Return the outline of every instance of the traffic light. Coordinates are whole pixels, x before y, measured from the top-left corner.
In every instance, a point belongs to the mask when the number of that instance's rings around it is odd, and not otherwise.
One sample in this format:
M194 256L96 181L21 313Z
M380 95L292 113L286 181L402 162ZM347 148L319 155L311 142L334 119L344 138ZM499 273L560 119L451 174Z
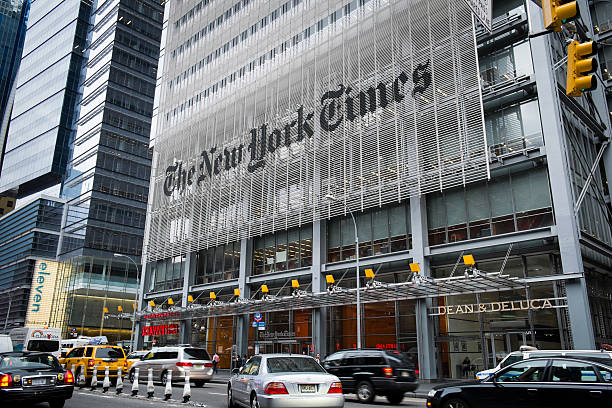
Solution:
M594 58L585 58L597 53L597 43L593 41L582 44L577 41L572 41L568 47L567 85L566 92L568 96L577 97L582 96L584 91L590 91L596 89L597 81L594 75L583 75L597 71L597 60Z
M542 5L544 21L544 25L546 29L551 29L556 32L561 31L561 26L569 20L575 18L579 15L579 11L577 1L571 1L569 2L561 0L542 0Z

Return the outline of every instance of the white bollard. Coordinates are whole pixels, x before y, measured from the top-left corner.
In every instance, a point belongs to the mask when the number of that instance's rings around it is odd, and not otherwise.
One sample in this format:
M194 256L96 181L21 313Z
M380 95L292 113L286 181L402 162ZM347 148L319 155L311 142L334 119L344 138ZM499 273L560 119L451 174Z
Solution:
M153 374L153 369L149 367L148 372L147 391L147 398L152 398L154 393Z
M84 388L86 384L85 370L85 366L81 364L81 368L78 380L79 386L80 389Z
M93 370L93 372L91 382L91 389L92 391L96 390L97 386L97 366L94 365Z
M75 366L73 366L75 365L71 366L70 370L72 374L74 379L76 380L75 370Z
M189 401L191 395L190 380L190 375L189 370L185 370L185 379L183 393L183 403L185 403Z
M134 376L134 380L132 385L131 394L132 396L136 396L138 394L139 388L139 367L135 368Z
M167 372L166 382L165 389L165 393L164 400L166 401L170 399L172 395L172 372L171 370Z
M106 393L110 387L109 370L110 369L109 366L105 366L105 371L103 383L103 393Z
M122 372L122 368L118 366L117 373L116 392L117 394L121 394L122 392L123 387Z

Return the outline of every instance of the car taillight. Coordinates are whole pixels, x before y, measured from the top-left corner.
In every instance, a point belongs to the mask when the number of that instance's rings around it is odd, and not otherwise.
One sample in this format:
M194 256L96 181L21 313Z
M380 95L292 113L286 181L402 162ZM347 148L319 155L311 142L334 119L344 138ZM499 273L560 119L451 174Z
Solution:
M419 371L417 368L415 371L415 375L418 379L419 375Z
M88 367L93 367L95 364L95 360L91 359L89 359L88 362Z
M332 383L328 391L328 393L338 393L342 394L342 386L341 382L336 382Z
M124 368L127 368L128 367L128 363L127 359L124 363Z
M283 382L270 382L265 388L264 392L267 394L271 395L280 394L288 394L288 392Z
M12 386L12 379L11 375L7 374L5 374L0 377L0 387L3 388Z
M383 370L385 377L387 377L388 378L393 376L393 369L390 367L384 367Z
M211 363L206 363L205 362L204 367L208 368L213 367L213 364Z
M74 382L74 377L71 371L69 370L65 372L64 382L67 384L73 384Z
M176 365L178 367L192 367L193 365L193 363L187 362L177 362Z

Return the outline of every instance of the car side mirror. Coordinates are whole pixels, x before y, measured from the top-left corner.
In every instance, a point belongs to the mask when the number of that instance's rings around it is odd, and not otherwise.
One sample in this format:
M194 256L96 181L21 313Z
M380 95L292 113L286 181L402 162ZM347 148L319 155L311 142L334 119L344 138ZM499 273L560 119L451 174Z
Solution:
M144 356L140 356L139 358L141 361L145 360L146 355L142 355Z
M238 368L234 368L234 370L233 368L231 372L232 374L233 375L238 375L240 373L240 369Z

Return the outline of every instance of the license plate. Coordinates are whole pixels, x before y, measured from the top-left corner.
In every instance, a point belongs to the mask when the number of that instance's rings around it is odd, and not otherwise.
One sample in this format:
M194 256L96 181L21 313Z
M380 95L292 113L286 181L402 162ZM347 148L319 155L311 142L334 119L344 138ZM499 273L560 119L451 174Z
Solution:
M204 368L204 365L194 365L194 369L200 369Z
M405 371L404 370L401 374L401 376L407 377L408 375L409 377L409 373Z
M316 392L316 388L315 385L300 385L300 391L303 393L314 393Z
M34 378L36 379L32 379L32 385L46 385L46 379L44 378Z

